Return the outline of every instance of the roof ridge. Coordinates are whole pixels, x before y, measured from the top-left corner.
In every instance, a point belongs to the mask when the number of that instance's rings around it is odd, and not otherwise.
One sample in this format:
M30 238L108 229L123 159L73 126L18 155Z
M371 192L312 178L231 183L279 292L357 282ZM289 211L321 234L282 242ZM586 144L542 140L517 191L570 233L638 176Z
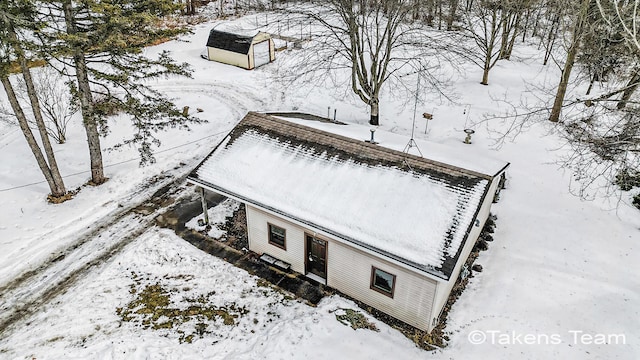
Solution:
M386 147L372 144L352 138L292 122L266 114L250 111L238 125L246 124L259 126L269 130L278 131L272 127L266 127L254 118L258 118L264 121L268 121L279 125L297 129L305 132L319 135L333 140L342 141L351 144L379 155L380 153L387 154L396 158L388 160L402 161L406 162L409 167L425 168L426 164L430 170L435 170L447 173L476 177L490 180L491 176L471 170L434 160L428 158L406 153ZM313 141L308 137L301 137L300 140ZM295 136L299 134L290 134L283 133L283 135ZM373 158L379 159L386 157L380 156L374 156ZM322 145L331 145L329 141Z

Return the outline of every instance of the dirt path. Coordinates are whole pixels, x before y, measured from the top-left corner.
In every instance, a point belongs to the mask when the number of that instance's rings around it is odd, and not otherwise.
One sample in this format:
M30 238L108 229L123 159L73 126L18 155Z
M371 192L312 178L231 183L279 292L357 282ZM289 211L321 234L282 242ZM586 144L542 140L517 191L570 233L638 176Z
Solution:
M190 191L183 186L185 176L178 174L166 174L155 177L141 187L146 190L132 195L124 201L128 205L116 210L77 236L77 240L73 242L63 251L53 254L42 264L25 272L15 279L0 287L0 337L4 336L15 324L38 311L42 306L58 295L65 292L69 287L81 278L91 269L103 263L111 258L153 225L156 217L165 211L180 198L188 195Z

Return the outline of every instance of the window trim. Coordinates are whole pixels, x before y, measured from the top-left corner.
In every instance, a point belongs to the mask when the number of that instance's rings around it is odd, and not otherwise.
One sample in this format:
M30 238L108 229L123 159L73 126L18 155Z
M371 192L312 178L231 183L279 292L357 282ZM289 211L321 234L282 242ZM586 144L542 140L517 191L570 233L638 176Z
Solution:
M268 228L268 243L274 246L286 251L286 228L267 222ZM273 241L272 238L272 227L280 229L284 232L283 244L282 245Z
M370 289L387 296L391 298L393 298L394 297L396 281L396 275L389 272L381 269L374 266L372 266L370 282ZM375 286L376 269L382 272L391 276L392 276L392 285L391 292L388 292Z

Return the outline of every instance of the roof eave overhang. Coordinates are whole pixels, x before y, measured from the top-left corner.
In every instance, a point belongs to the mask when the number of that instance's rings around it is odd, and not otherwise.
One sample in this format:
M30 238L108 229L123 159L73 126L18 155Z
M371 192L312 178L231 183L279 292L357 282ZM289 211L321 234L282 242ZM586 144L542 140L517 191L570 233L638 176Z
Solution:
M403 268L431 279L438 282L448 282L449 276L435 269L431 271L419 265L384 251L368 245L344 235L338 233L322 226L317 225L312 222L302 219L269 206L255 201L246 197L205 181L198 178L195 171L187 177L187 182L197 185L225 196L238 201L249 204L265 212L282 218L299 226L313 230L322 235L347 245L374 256L383 258L388 261Z

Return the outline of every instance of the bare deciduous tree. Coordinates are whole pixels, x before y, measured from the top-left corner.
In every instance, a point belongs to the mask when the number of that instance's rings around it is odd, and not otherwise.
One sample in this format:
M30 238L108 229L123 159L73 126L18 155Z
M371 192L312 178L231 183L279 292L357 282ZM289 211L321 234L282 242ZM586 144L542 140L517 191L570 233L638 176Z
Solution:
M531 5L529 0L509 0L507 1L502 1L502 11L501 16L503 17L502 26L500 53L500 58L503 59L509 60L512 53L513 47L520 28L521 18L526 9Z
M629 1L609 0L596 0L598 8L603 19L610 28L618 29L617 33L623 38L628 49L632 57L632 64L629 74L628 80L623 87L619 89L622 95L617 105L618 109L623 109L627 104L634 93L640 84L640 0Z
M34 85L42 110L47 131L50 137L60 144L66 143L67 125L72 117L79 109L67 91L63 91L64 83L63 77L56 71L48 67L45 67L37 70L33 73ZM17 95L23 101L27 101L26 95L27 89L25 82L19 78L17 89Z
M379 125L380 94L383 87L390 79L399 79L400 75L417 72L430 83L431 89L442 90L443 82L429 70L435 67L436 63L447 56L456 56L455 35L432 31L426 28L424 23L413 20L413 9L411 1L399 0L382 1L378 0L327 0L310 6L304 5L293 6L288 9L288 16L294 15L311 26L311 40L305 49L307 56L299 65L293 77L302 79L320 74L331 76L337 72L347 70L350 87L354 94L370 108L370 124Z
M500 43L503 37L502 33L504 29L503 23L508 19L502 15L503 9L500 1L486 0L478 0L469 5L464 15L465 21L465 31L472 39L476 47L469 59L475 64L483 69L483 74L481 84L488 85L489 73L500 58L501 50Z
M578 11L574 18L573 25L572 34L565 61L562 71L561 78L559 83L549 119L552 122L558 122L560 119L560 114L563 104L571 74L582 39L583 30L585 25L592 0L582 0Z
M564 165L572 170L576 179L580 181L579 196L587 197L597 191L604 191L607 196L615 193L611 185L617 185L628 191L631 187L626 188L630 178L640 182L640 141L640 108L627 108L620 110L609 106L606 102L596 104L578 116L566 120L561 132L571 150L564 158Z

